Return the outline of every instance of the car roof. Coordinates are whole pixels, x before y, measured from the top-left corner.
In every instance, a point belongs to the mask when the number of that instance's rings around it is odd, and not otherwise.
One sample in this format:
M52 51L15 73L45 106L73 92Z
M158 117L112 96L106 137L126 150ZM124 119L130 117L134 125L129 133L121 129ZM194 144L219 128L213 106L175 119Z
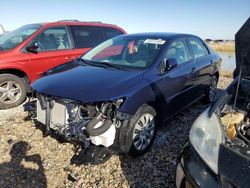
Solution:
M112 24L104 23L97 21L87 21L89 22L74 20L62 20L60 21L52 22L38 23L36 24L40 24L44 26L52 26L69 25L77 25L94 26L98 26L107 27L116 28L120 30L124 31L124 33L126 33L122 28L116 25Z
M128 34L125 36L137 37L141 37L156 38L169 39L177 38L188 37L198 37L195 35L189 34L179 33L163 32L150 32L148 33L142 33Z

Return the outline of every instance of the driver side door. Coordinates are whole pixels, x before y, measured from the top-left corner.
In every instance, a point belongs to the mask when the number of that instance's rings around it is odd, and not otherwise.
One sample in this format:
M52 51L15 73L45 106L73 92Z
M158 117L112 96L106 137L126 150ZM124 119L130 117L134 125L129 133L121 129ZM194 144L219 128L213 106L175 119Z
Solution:
M192 91L194 86L193 80L195 79L195 65L193 59L191 55L190 50L185 39L178 39L173 42L168 48L165 53L164 59L172 58L176 59L178 65L164 74L160 82L160 87L164 94L165 99L167 107L165 112L167 115L171 115L175 113L192 102L195 98Z
M29 64L29 69L35 74L35 78L38 78L40 74L58 65L62 64L75 58L72 47L68 33L66 27L62 26L58 26L60 27L54 27L48 28L43 31L31 41L37 43L39 48L37 49L37 53L28 53L29 58L29 62L26 64Z

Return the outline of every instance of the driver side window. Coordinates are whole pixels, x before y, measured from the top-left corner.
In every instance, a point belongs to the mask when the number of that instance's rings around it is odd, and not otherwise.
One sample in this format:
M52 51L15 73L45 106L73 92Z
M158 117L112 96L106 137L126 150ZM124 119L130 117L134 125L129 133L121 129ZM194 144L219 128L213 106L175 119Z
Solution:
M176 59L178 64L181 64L190 60L191 60L192 57L191 57L190 53L186 44L183 40L178 40L174 42L173 42L168 49L165 56L166 59L173 58L175 58Z
M57 50L70 49L70 45L68 35L65 27L52 27L54 28L50 28L44 31L37 36L34 41L35 42L37 43L39 47L37 51L50 51Z

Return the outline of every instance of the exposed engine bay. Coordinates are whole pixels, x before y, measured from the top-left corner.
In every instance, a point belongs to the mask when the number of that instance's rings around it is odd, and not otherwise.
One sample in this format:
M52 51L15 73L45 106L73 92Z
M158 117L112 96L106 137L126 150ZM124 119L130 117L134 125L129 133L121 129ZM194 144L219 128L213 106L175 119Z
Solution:
M48 131L52 129L57 133L64 136L67 140L72 141L79 142L83 147L88 148L91 143L97 146L102 146L109 147L114 144L115 139L117 135L117 129L121 126L122 118L117 118L119 114L118 110L120 106L123 102L123 98L115 101L91 104L83 104L79 102L73 100L44 96L46 95L37 94L37 99L27 103L24 105L25 110L29 112L31 117L37 121L45 125Z
M220 112L220 116L221 122L225 131L226 143L232 147L233 149L237 150L247 156L250 157L250 81L248 80L242 80L239 90L239 95L236 102L235 108L234 110L234 106L235 94L231 95L231 96L223 107L222 111ZM234 90L233 93L235 92Z

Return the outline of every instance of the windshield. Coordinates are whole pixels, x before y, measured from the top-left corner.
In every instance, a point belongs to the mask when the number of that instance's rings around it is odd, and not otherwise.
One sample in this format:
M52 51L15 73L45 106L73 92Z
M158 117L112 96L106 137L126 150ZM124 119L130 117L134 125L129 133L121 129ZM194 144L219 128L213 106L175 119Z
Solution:
M7 50L15 48L15 47L21 43L36 31L43 25L37 24L33 24L31 25L26 25L19 28L11 32L6 33L0 37L0 50Z
M82 57L82 59L91 63L99 64L107 64L115 66L125 67L135 69L144 69L150 66L154 61L154 60L159 53L162 47L166 40L159 38L151 38L139 37L123 36L119 36L104 42L99 45L91 50Z

